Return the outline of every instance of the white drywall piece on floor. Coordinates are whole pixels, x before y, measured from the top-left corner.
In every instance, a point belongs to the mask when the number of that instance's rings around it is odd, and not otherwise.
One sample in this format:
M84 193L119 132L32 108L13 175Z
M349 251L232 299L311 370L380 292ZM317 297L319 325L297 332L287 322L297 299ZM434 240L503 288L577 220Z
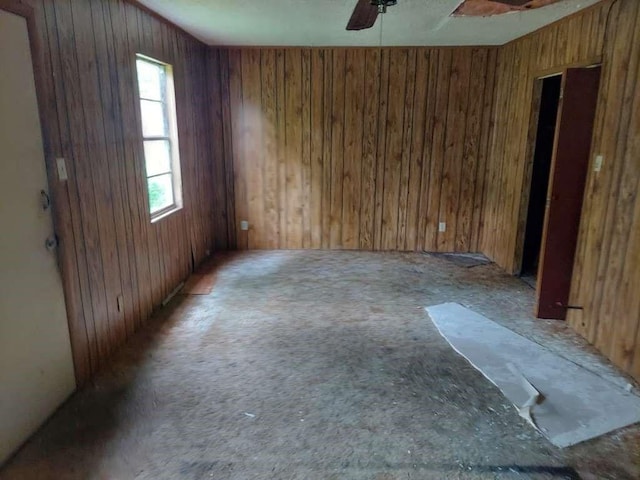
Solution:
M441 334L459 354L465 358L500 390L520 411L531 402L532 390L524 387L527 383L540 393L538 403L529 408L533 423L550 442L559 447L567 447L640 421L640 398L622 389L613 382L597 375L494 322L456 303L448 303L425 308Z

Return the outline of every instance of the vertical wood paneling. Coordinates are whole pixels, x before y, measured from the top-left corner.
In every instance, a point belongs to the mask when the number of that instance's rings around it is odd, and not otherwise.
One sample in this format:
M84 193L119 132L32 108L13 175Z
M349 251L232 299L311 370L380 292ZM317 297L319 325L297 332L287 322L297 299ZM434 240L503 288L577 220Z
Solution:
M302 54L302 151L301 180L302 191L301 195L302 215L302 248L311 248L311 246L310 200L311 194L311 97L311 49L303 49Z
M344 138L346 128L344 123L345 99L345 78L346 56L345 50L339 49L332 52L333 61L332 80L331 117L331 154L330 161L331 166L330 215L329 219L330 231L329 235L331 248L342 248L342 217L343 183Z
M302 117L303 105L302 51L297 49L287 49L285 53L285 150L286 176L286 248L294 249L303 247L303 234L302 229L303 213L303 196L302 169L305 162L302 158L303 148L303 121ZM250 55L252 51L244 51L242 56ZM256 236L261 235L257 231ZM253 83L256 79L252 78Z
M375 180L374 213L373 249L378 250L382 249L381 243L382 237L382 225L384 194L384 176L386 161L387 120L390 86L389 82L390 74L389 64L390 56L390 50L384 48L381 52L380 77L380 94L378 110L377 154Z
M241 230L241 220L248 218L248 202L246 196L247 183L246 170L247 166L245 137L246 133L246 127L244 119L245 112L243 103L242 74L241 56L236 52L230 51L228 57L229 102L236 107L231 110L231 127L233 166L234 203L237 221L235 223L236 227L237 247L241 249L247 249L249 232ZM281 182L279 190L284 192L284 186ZM284 155L281 150L278 155ZM281 201L281 208L285 207ZM284 218L281 212L280 219Z
M263 114L262 123L263 128L262 135L263 142L262 147L264 158L263 186L262 184L264 214L262 224L265 232L264 243L265 248L278 249L278 223L277 194L278 190L277 163L277 139L276 134L277 130L276 93L276 85L275 52L271 50L264 50L261 55L262 101L262 110Z
M68 122L69 144L70 150L59 155L65 157L75 175L67 183L74 183L77 189L79 213L81 224L76 232L76 242L82 242L84 257L77 261L86 262L88 276L89 302L93 311L92 315L95 340L97 345L96 367L97 369L109 354L110 336L108 325L109 321L106 304L104 270L102 264L103 258L97 223L98 209L96 205L94 181L92 174L92 163L87 140L89 133L85 126L85 110L79 78L86 72L81 72L78 58L73 16L70 2L60 2L55 4L55 24L51 25L53 32L58 34L58 48L56 60L62 63L62 78L60 87L65 91L64 96L66 103L57 107L66 110L66 122ZM53 119L44 119L45 123Z
M476 191L479 181L479 157L478 153L481 140L482 114L485 107L484 96L484 79L488 75L487 68L488 51L482 51L472 57L471 71L485 71L485 77L475 76L471 77L469 85L469 91L464 140L461 166L462 170L460 177L459 207L460 211L466 213L457 217L455 241L455 250L461 252L472 250L473 246L471 237L474 217L476 213L475 205Z
M407 62L406 81L406 87L404 105L403 137L402 150L402 157L400 173L400 191L398 203L398 228L396 245L396 249L401 250L406 250L407 226L409 219L409 198L410 176L412 145L412 134L414 130L413 126L415 105L416 73L416 49L408 50Z
M100 67L101 77L101 92L103 92L103 103L108 106L108 116L105 120L105 131L107 135L107 145L113 145L110 157L115 160L110 165L111 186L113 193L114 216L116 225L116 235L121 274L123 306L121 319L124 323L126 336L131 335L135 330L135 325L140 316L139 307L134 299L137 295L137 273L135 269L134 239L131 234L130 222L126 216L125 205L128 199L126 185L125 149L122 134L122 124L109 121L113 118L123 118L121 104L118 100L120 82L116 71L106 69ZM92 7L95 24L96 40L106 51L97 50L97 56L107 55L111 64L117 64L116 51L116 37L113 30L113 16L119 17L119 13L111 10L117 8L118 4L94 4ZM99 27L102 22L103 28Z
M323 101L324 81L324 52L317 50L311 50L311 101L310 112L311 116L310 130L311 143L310 160L311 164L310 183L311 192L309 200L311 239L311 248L319 249L322 245L323 193L323 152L324 130L323 126L325 105Z
M414 251L420 248L421 243L418 231L420 223L421 212L420 208L421 202L421 189L423 158L423 149L426 142L425 133L425 124L427 115L426 100L429 82L429 60L430 52L426 49L422 49L415 52L416 56L414 95L412 100L414 105L412 122L411 139L408 174L406 232L404 236L404 250Z
M389 86L388 103L386 123L386 148L384 152L385 159L384 168L381 237L381 250L397 250L400 179L402 166L405 98L407 74L407 62L408 52L404 49L392 49L389 55Z
M284 51L280 50L276 52L276 103L277 131L276 136L277 140L278 162L278 215L279 213L278 230L279 248L287 248L287 184L286 180L287 170L287 154L285 129L286 125L285 108L286 97L285 70L285 56ZM236 201L236 210L238 219L247 219L246 215L243 215L243 211L239 209ZM231 102L233 112L237 110L238 104ZM237 127L235 125L232 134L235 140ZM235 56L242 55L239 51ZM239 165L239 172L241 172L241 166ZM237 158L234 155L234 163ZM238 178L243 176L239 173Z
M77 380L81 384L106 362L109 355L138 329L165 297L213 247L227 245L227 224L220 221L229 205L220 206L218 200L226 198L224 171L213 167L213 163L224 165L223 148L212 153L209 136L210 125L218 118L209 116L209 98L219 99L223 109L222 95L212 97L208 91L212 74L218 75L218 64L209 67L207 47L128 3L118 0L92 0L82 2L33 0L40 50L37 60L42 77L42 116L47 162L52 163L58 156L66 159L69 181L50 184L55 201L56 225L63 262L63 276ZM152 225L149 219L135 70L135 53L144 53L174 65L184 202L182 210Z
M442 50L438 52L437 76L434 84L436 88L434 106L430 147L432 152L428 163L429 173L429 182L427 186L427 209L424 213L427 219L424 240L424 249L430 251L437 251L440 245L438 241L442 194L443 180L443 170L445 163L445 142L447 131L447 124L448 104L450 100L449 91L451 74L452 50Z
M438 234L438 250L445 251L456 251L456 243L457 223L464 217L469 217L473 211L466 200L467 208L463 215L458 215L458 209L460 201L460 189L465 169L474 169L473 165L468 158L463 167L468 104L470 90L471 70L472 50L455 49L452 56L452 65L449 80L450 84L449 95L449 100L447 108L445 142L440 207L440 221L446 224L445 231ZM482 75L483 70L479 69L478 76ZM471 192L467 191L467 196L472 197Z
M372 250L374 245L375 198L376 190L376 181L378 142L378 117L380 105L380 50L367 50L365 56L364 103L363 138L362 153L361 176L360 221L360 243L359 248L365 250Z
M496 94L492 119L494 129L487 159L480 237L481 249L509 272L515 273L519 267L526 201L521 194L528 188L527 139L530 129L533 83L535 78L577 64L587 64L601 60L603 69L592 146L592 155L601 154L605 159L601 172L590 171L587 179L570 302L584 308L568 312L569 323L619 366L634 376L640 378L640 266L638 235L640 164L638 160L640 139L639 110L640 106L640 5L634 0L604 1L596 7L499 48L496 72Z
M261 83L250 81L254 78L261 78L261 63L259 51L251 51L241 57L241 70L242 82L244 134L241 138L242 146L245 152L246 167L243 171L245 176L245 194L247 205L247 216L252 219L248 237L248 249L261 248L268 242L268 237L261 235L255 235L254 232L264 232L263 186L263 157L262 136L263 122L262 109L262 94Z
M289 49L241 49L219 50L230 58L223 76L229 79L228 109L232 119L230 131L236 192L235 223L246 220L250 223L250 242L239 243L240 248L330 248L334 249L476 251L483 189L475 186L484 179L488 131L482 124L492 109L495 50L484 48L439 49L419 48L381 49ZM447 232L438 234L439 221L447 222ZM260 138L260 151L254 150Z
M431 87L427 89L425 105L425 121L424 128L416 133L422 136L423 140L420 187L418 209L417 234L416 249L423 250L433 249L433 245L431 242L431 236L427 237L427 227L430 221L429 214L429 209L432 196L435 196L431 185L433 180L432 175L432 166L436 164L433 160L432 154L435 137L433 135L434 130L436 97L437 98L439 94L436 83L438 78L439 58L439 51L429 52L428 64L427 85L432 85L436 84L436 88Z
M322 183L321 187L322 191L322 226L321 230L322 248L330 248L331 242L330 234L331 230L331 204L332 180L331 176L332 140L332 103L333 81L332 73L333 71L333 50L322 51L324 67L323 76L323 121L322 125L323 131L323 162Z
M129 155L125 160L127 167L127 187L129 195L129 215L133 224L133 232L136 239L136 269L140 278L139 297L141 313L141 318L147 318L153 310L151 272L151 257L141 252L149 252L148 228L145 220L146 204L145 196L139 194L142 184L141 178L143 161L141 152L137 145L136 140L140 132L140 113L137 108L126 107L135 104L135 89L129 86L136 83L135 64L129 53L139 42L137 19L137 11L126 4L121 4L121 14L126 22L126 37L126 41L121 46L118 67L121 87L120 95L123 112L127 112L123 118L125 130L124 139Z
M359 249L359 227L361 180L363 113L365 90L361 87L364 83L364 68L365 50L347 50L346 55L345 92L345 125L350 127L344 129L343 188L342 209L342 246L346 249Z
M494 87L498 50L491 50L488 54L487 74L484 93L484 102L482 112L482 124L480 146L478 153L479 160L478 165L477 181L475 187L474 210L472 232L472 250L481 251L482 232L485 226L484 210L486 202L486 193L487 175L488 169L491 164L488 160L489 147L494 131L493 109L495 108L495 89Z
M237 248L238 242L236 223L235 182L235 176L233 164L234 157L232 127L232 113L230 107L231 102L230 97L229 60L228 50L218 50L219 62L219 73L214 70L209 77L215 86L214 76L219 75L221 84L220 91L220 98L222 114L223 151L224 159L224 177L225 193L227 208L227 224L228 248ZM276 156L277 154L277 139L276 137ZM218 184L216 188L221 188Z
M57 230L69 233L60 237L60 258L65 260L62 262L65 285L65 296L67 307L75 370L77 379L87 378L98 363L98 356L92 305L89 292L88 275L83 243L75 241L75 233L81 228L77 187L74 181L50 188L55 204L68 204L69 208L55 208ZM62 67L59 54L59 36L54 27L56 23L56 12L52 3L47 3L44 8L36 10L36 23L40 29L41 37L43 80L41 86L47 94L39 96L45 108L41 113L44 133L45 149L70 154L69 125L65 109L57 107L66 103L65 91L62 82ZM68 166L70 178L75 178L72 162Z
M209 151L213 158L220 159L215 162L209 162L210 173L206 176L210 177L210 188L214 194L210 205L209 214L213 216L214 222L214 228L212 232L215 250L224 250L232 247L231 242L227 233L230 210L234 207L228 203L227 189L217 188L215 182L225 182L227 177L225 156L224 107L223 79L221 73L223 59L220 51L213 49L207 49L207 70L205 80L205 85L209 80L211 84L206 88L209 94L208 101L208 123L213 129L211 136L207 133L205 124L203 135L209 139Z
M615 319L611 315L618 315L618 311L613 311L617 302L611 300L616 298L620 280L621 269L626 258L619 252L625 252L633 216L633 209L639 170L638 157L630 158L625 155L629 140L629 134L633 134L634 130L628 130L631 118L634 95L638 81L638 62L640 58L640 51L637 47L640 37L639 5L635 3L635 11L621 9L616 26L617 39L611 47L612 63L617 64L623 62L627 64L624 69L609 72L616 76L609 78L609 89L612 81L616 84L616 95L609 98L603 122L598 151L609 158L620 159L614 163L610 179L609 194L606 200L605 220L600 234L602 249L595 276L603 279L600 288L595 288L587 303L590 311L597 311L598 322L597 327L589 330L589 340L601 343L611 342L615 336ZM630 37L631 41L621 41Z

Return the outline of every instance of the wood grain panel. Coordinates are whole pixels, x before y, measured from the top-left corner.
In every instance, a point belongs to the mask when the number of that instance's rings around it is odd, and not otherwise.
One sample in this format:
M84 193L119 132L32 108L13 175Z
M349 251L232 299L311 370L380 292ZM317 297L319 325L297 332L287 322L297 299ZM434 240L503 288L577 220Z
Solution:
M323 132L324 112L325 106L323 102L324 80L324 52L317 50L311 50L311 83L310 130L311 142L310 159L311 163L310 182L311 193L309 199L311 239L311 248L318 249L322 247L323 191Z
M461 182L465 174L464 170L469 169L474 170L474 165L464 155L468 106L470 91L471 51L467 50L457 49L453 52L450 77L449 101L447 111L447 120L445 136L445 141L440 207L440 221L446 223L445 232L439 232L438 239L438 251L456 251L456 244L457 224L462 223L462 219L470 217L472 213L471 202L473 195L467 188L466 194L468 198L464 200L467 209L459 216L459 205L461 194ZM478 77L482 76L482 70L478 70Z
M285 139L286 195L286 248L294 249L303 247L303 236L302 225L304 204L303 199L302 169L305 162L302 158L303 148L303 124L302 113L304 108L303 101L302 51L297 49L285 50L285 128L284 135ZM260 51L250 51L243 51L242 57L253 54L260 55ZM262 233L256 229L254 235L261 238ZM252 168L257 171L260 164L256 162ZM246 80L251 83L258 83L255 78ZM253 218L249 215L250 225L253 225ZM257 110L256 115L260 116L261 112Z
M411 142L409 156L407 195L407 203L406 232L404 236L404 250L413 251L419 248L420 236L418 231L420 227L421 183L422 179L423 149L425 142L425 124L427 115L426 100L429 82L428 73L430 52L426 48L416 52L414 96L412 100L414 104L411 133L409 132Z
M365 56L365 76L363 89L365 106L364 108L362 158L361 171L360 227L360 241L359 248L365 250L372 250L374 245L374 231L376 196L376 181L378 150L378 118L380 106L380 62L381 58L379 50L367 50Z
M570 300L570 304L582 306L584 310L571 310L567 318L570 324L620 367L640 379L640 271L638 235L640 163L638 159L640 132L638 113L640 94L638 83L640 76L640 5L635 0L619 0L615 2L606 1L581 13L500 48L497 54L495 101L492 116L493 129L484 179L483 224L479 241L481 250L509 272L516 273L519 268L529 178L527 149L534 81L538 76L561 71L569 66L602 63L603 70L592 143L592 155L603 154L604 162L601 172L590 171L587 180Z
M411 161L412 135L414 128L413 124L414 120L415 100L417 58L416 50L408 50L407 55L406 85L404 105L404 113L402 143L402 152L400 174L400 187L398 203L398 225L397 232L396 249L401 250L406 249L407 227L409 216L409 185ZM421 105L417 105L419 110Z
M363 114L365 91L362 87L364 83L365 59L366 50L354 50L346 51L345 96L345 124L351 128L345 128L344 139L343 182L342 217L341 222L343 226L342 233L342 246L346 249L359 249L359 226L361 182L363 119Z
M250 222L250 243L239 242L240 248L330 248L335 249L477 251L482 212L482 191L475 186L484 182L489 130L482 125L492 109L495 49L481 48L439 49L426 48L370 49L224 49L229 60L222 76L229 79L228 109L231 117L231 138L236 197L236 226L243 220ZM275 202L268 219L263 207L254 207L254 196L262 189L263 202ZM440 221L447 222L447 231L439 235L438 228ZM278 155L271 154L274 138ZM255 142L261 145L258 153Z
M344 123L345 99L345 78L346 56L345 50L337 50L332 53L332 83L331 88L332 92L331 105L331 145L330 170L331 174L329 223L330 227L329 237L330 241L330 248L342 248L342 214L344 139L346 127ZM300 159L291 159L298 164Z
M442 50L438 52L437 60L437 76L432 84L435 85L432 128L430 138L430 157L428 163L422 168L429 168L429 182L426 188L426 194L428 198L426 211L421 213L426 216L426 229L424 237L424 249L430 251L437 251L441 243L438 242L439 226L441 218L441 212L446 211L448 205L442 205L443 170L445 163L445 141L447 133L447 119L449 108L449 94L452 60L452 50Z
M51 167L58 156L66 159L69 178L67 182L51 181L56 219L77 381L81 384L106 363L110 354L139 328L161 302L211 249L233 246L225 218L234 207L227 202L225 148L213 148L210 131L217 129L216 140L224 142L223 133L217 123L224 105L219 62L210 62L212 54L209 49L191 37L131 4L120 0L91 0L82 2L33 0L39 50L35 63L42 80L39 89L47 161ZM135 53L144 53L174 65L184 200L182 210L154 224L150 223L136 88ZM217 88L212 94L209 90L212 84Z
M390 51L389 58L389 89L387 115L385 160L384 167L381 237L381 250L397 250L399 218L400 175L402 166L403 146L405 97L407 78L407 62L408 52L403 49L395 49Z

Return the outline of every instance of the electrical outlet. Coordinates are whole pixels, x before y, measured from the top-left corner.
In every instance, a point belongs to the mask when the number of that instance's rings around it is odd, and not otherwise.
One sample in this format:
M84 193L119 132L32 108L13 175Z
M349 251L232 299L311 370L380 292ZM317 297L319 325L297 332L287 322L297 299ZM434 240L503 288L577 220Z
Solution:
M602 168L603 161L603 157L602 155L598 155L595 157L594 166L594 171L596 172L600 172Z
M64 181L68 180L68 175L67 173L65 159L63 158L57 158L56 161L58 176L60 181Z
M444 222L440 222L439 225L439 232L445 232L446 230L446 223Z
M241 221L241 230L244 231L248 231L249 229L249 222L245 220Z

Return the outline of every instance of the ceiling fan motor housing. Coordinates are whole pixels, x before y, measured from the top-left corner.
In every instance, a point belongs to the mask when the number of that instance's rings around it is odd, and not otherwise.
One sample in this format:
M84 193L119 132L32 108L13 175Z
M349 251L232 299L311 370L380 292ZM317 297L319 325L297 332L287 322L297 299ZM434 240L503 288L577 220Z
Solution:
M387 11L387 7L396 5L397 4L397 0L371 0L371 4L377 6L378 8L378 13L386 13Z

